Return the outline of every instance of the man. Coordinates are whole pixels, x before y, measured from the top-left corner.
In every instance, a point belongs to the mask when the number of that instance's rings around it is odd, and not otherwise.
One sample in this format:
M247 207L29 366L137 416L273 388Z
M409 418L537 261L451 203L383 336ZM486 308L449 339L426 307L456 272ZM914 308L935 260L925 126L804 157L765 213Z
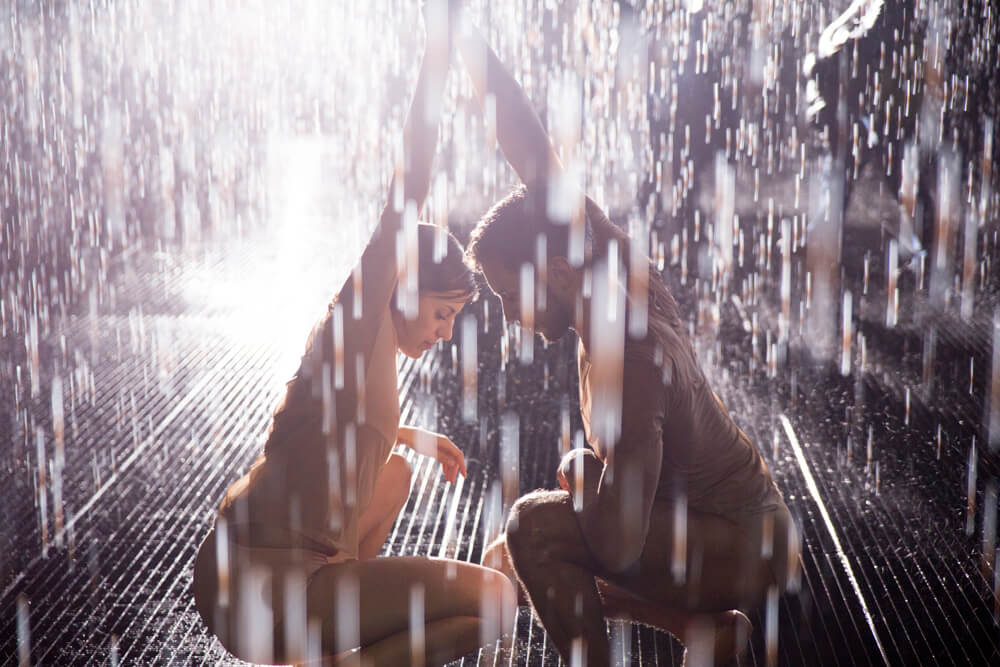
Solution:
M498 142L525 185L494 206L474 229L467 250L467 261L482 272L491 289L501 298L505 319L519 322L552 340L574 329L579 337L580 403L589 449L573 450L563 458L556 475L562 490L534 492L518 500L511 510L505 535L486 551L484 564L513 570L546 631L566 661L576 656L597 667L610 663L605 617L625 617L668 629L689 647L701 646L718 661L732 656L748 635L750 621L738 610L759 606L770 592L783 592L799 559L795 525L758 452L708 387L669 292L647 258L631 256L628 239L588 197L567 198L566 175L531 104L480 34L468 26L458 45L481 100L494 99Z

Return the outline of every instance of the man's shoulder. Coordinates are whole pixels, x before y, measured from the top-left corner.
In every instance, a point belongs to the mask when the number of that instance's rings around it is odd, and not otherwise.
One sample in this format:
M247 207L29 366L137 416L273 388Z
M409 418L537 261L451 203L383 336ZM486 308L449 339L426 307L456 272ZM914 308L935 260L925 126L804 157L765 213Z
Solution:
M646 363L654 363L662 359L664 346L664 337L651 328L647 328L645 335L641 337L634 337L626 334L623 357L626 364L631 362Z
M659 304L660 297L655 290L650 290L651 297L647 303L644 331L639 335L635 335L630 331L626 333L624 354L625 360L630 360L660 363L666 355L683 343L684 334L680 329L680 321L676 316L671 317L671 311L665 311Z
M655 369L665 388L671 393L682 387L689 387L696 383L699 373L697 361L681 320L676 315L676 310L665 313L661 310L650 307L645 335L640 337L626 336L624 355L625 375L648 375L648 371L640 370L646 368Z

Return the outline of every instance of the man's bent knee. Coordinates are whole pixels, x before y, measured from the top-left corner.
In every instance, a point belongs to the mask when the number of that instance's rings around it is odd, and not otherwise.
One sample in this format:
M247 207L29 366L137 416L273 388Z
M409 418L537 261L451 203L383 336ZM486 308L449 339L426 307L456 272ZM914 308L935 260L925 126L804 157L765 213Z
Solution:
M509 557L515 562L526 553L532 553L555 540L558 526L568 520L573 520L572 515L567 515L566 510L569 506L567 493L560 491L536 491L520 498L513 505L506 526L506 544Z
M747 543L742 565L747 570L741 578L742 587L741 594L743 605L749 607L756 606L763 603L769 590L774 589L780 594L797 589L799 582L799 566L800 546L798 529L787 507L780 507L774 511L763 514L744 526Z

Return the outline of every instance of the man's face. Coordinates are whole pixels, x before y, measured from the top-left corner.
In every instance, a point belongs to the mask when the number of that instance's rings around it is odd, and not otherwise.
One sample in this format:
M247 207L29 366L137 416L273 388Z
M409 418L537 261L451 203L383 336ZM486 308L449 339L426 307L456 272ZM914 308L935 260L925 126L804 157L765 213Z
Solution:
M536 306L533 318L527 317L521 311L522 300L521 295L520 275L511 270L500 261L492 258L484 258L481 263L484 278L492 291L500 298L504 317L507 322L515 322L529 328L550 342L556 340L566 334L572 323L572 304L568 302L546 284L546 309L541 310Z

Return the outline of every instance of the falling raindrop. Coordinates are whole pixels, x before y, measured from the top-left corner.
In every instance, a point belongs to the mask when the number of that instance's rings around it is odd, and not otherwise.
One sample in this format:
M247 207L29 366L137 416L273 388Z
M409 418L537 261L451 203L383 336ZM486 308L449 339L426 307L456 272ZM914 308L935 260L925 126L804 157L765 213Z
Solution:
M974 532L975 518L977 471L977 456L976 451L975 438L973 438L968 457L968 461L966 481L966 517L965 532L967 536L971 536Z
M478 373L479 364L477 346L477 321L474 315L468 314L462 316L461 332L462 364L462 415L464 422L475 423L477 419Z
M520 494L520 463L519 444L520 422L518 415L508 412L503 415L501 423L500 458L500 467L502 486L502 503L505 510L511 506Z
M410 664L419 667L423 667L426 653L425 622L425 593L423 583L412 583L410 588L409 611Z
M584 191L633 238L584 279L594 297L592 362L609 388L595 399L594 430L614 447L624 410L618 366L627 344L650 331L647 254L674 290L707 380L748 434L767 433L757 445L796 516L812 531L797 470L768 418L781 411L809 427L839 422L848 401L845 435L816 440L807 462L825 475L857 475L863 438L865 504L825 480L838 529L901 507L906 521L933 517L942 503L901 503L902 493L948 494L965 481L966 529L974 525L977 495L983 504L982 564L994 579L976 583L1000 617L1000 568L995 559L996 482L989 474L1000 439L1000 316L995 309L998 200L995 129L998 17L994 3L840 3L871 10L831 28L836 12L818 3L513 3L464 3L542 114L568 175L553 187L546 205L569 232L571 265L579 268L586 252L603 256L579 210ZM384 203L405 216L397 257L403 276L393 305L412 318L418 305L415 207L404 192L401 135L406 100L420 61L419 9L411 2L305 3L283 8L261 2L71 2L5 4L0 15L0 219L0 339L5 345L6 486L25 509L4 567L74 549L74 523L97 589L116 557L93 547L89 526L125 517L120 498L145 497L133 510L206 517L230 475L251 465L251 443L265 437L271 397L259 397L256 373L269 373L285 335L296 362L305 334L290 311L323 309L341 279L353 279L352 307L332 306L332 357L310 368L327 435L338 421L336 394L367 371L344 334L369 313L360 304L374 277L340 256L359 252ZM441 553L470 553L524 488L551 484L550 449L535 445L535 429L552 428L548 442L562 453L587 444L578 423L571 344L546 346L527 329L550 315L549 237L536 235L533 264L515 268L524 327L504 326L490 294L458 315L460 335L401 369L400 412L413 419L479 432L480 478L446 501L452 518L471 513L479 525L456 525ZM502 97L477 101L458 58L448 81L426 220L461 234L518 180L496 143L503 121ZM52 662L61 646L30 647L26 596L8 603L20 662ZM779 598L767 595L764 634L768 664L785 660L784 628L776 628ZM134 628L97 646L111 662L137 662ZM307 656L320 657L322 629L299 618L294 641ZM412 590L413 661L422 660L423 594ZM890 562L887 586L900 586L901 621L920 607ZM684 495L674 503L678 545L699 502ZM52 623L54 602L31 589L31 623ZM182 467L188 494L178 507L160 495ZM221 597L230 600L229 555L224 545L218 555ZM325 463L357 470L361 434L351 431L350 456ZM670 565L674 580L685 581L695 567L680 551ZM157 520L157 542L174 543L181 526ZM260 232L276 262L248 260ZM839 591L807 566L807 591ZM815 638L833 604L814 601ZM966 462L952 459L970 432L977 435ZM906 638L939 637L938 618ZM346 587L343 611L356 616L356 590ZM234 260L241 267L225 278L217 268ZM433 260L441 260L444 235L437 236Z
M843 296L842 319L842 338L840 371L842 375L846 376L850 374L851 370L851 346L853 330L852 317L852 304L853 306L852 294L850 290L845 290Z
M779 622L778 603L778 592L776 587L770 587L767 592L765 608L765 627L764 631L765 637L766 665L776 665L778 661Z
M27 598L23 593L18 595L17 600L17 620L16 624L17 630L17 644L19 665L22 667L27 667L31 665L31 640L29 611L29 603Z
M997 509L998 497L997 484L995 480L991 480L987 485L984 497L984 505L982 535L982 573L987 577L994 567L994 558L997 547L996 541L997 535Z
M987 414L986 418L988 431L988 446L991 452L995 451L1000 445L1000 310L994 312L992 322L992 361L990 377L990 387L986 409Z

